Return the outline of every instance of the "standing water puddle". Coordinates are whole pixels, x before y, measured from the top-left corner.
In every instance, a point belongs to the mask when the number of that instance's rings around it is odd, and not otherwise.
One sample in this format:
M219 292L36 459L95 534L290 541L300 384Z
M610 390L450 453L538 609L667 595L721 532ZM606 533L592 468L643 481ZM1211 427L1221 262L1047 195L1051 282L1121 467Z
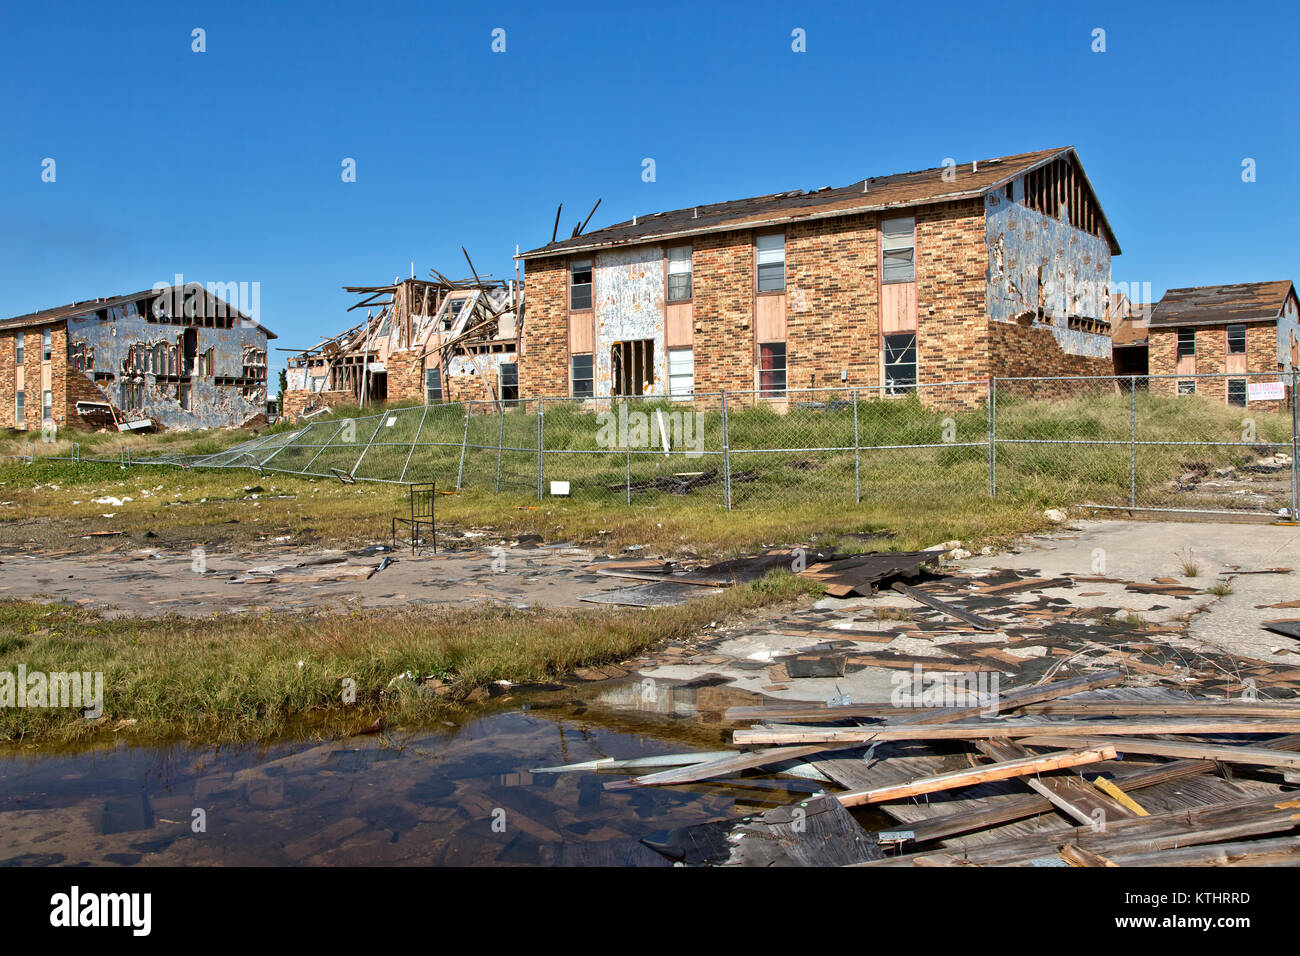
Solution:
M792 799L814 787L790 781L753 780L755 804L738 803L736 787L650 788L608 792L603 785L624 777L586 772L533 774L531 769L610 757L623 758L724 748L727 734L680 713L675 717L585 706L570 693L557 701L479 716L457 725L335 740L223 747L175 744L150 747L106 746L74 753L0 753L0 865L367 865L671 865L639 840L665 830L728 817ZM627 695L610 686L603 696L619 705Z

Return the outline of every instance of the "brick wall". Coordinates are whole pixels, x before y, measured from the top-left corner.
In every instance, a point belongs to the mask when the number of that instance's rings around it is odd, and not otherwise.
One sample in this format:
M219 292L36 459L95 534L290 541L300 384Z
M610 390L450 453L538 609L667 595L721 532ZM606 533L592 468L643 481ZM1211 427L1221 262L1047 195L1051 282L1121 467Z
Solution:
M997 377L1114 376L1114 368L1111 358L1096 358L1069 354L1063 350L1049 329L991 320L988 325L990 367L993 375ZM1021 394L1032 399L1055 399L1078 395L1096 394L1102 388L1114 388L1113 383L1067 381L1053 382L1040 381L1029 383L998 382L998 394Z
M67 359L66 328L61 322L43 327L30 327L20 331L25 332L24 353L24 420L27 429L39 432L42 425L42 328L51 329L51 386L54 420L61 427L69 423L66 396ZM0 331L0 427L16 428L16 343L18 330Z
M756 376L754 315L754 261L752 232L744 230L693 237L692 288L694 382L696 392L751 391L757 387Z
M1273 322L1246 323L1246 369L1251 381L1262 381L1258 376L1278 374L1277 349L1277 325ZM1225 324L1195 327L1196 374L1222 374L1226 372L1227 341ZM1149 337L1149 371L1152 376L1175 375L1177 368L1177 328L1150 328ZM1197 393L1227 403L1227 379L1197 379ZM1178 379L1174 378L1153 378L1149 386L1152 392L1176 395ZM1270 401L1250 403L1252 407L1273 411L1288 407L1283 403Z
M568 360L568 275L567 258L556 257L529 261L526 265L525 290L525 354L519 358L519 384L521 397L564 396L570 392Z
M81 371L74 368L68 368L67 373L65 395L65 413L67 422L73 424L84 424L94 427L100 427L104 422L101 417L87 423L77 415L76 406L78 401L102 403L111 401L104 391Z
M787 337L788 386L792 388L849 386L874 386L880 383L880 337L878 283L878 216L860 215L831 220L791 224L786 235Z
M423 403L425 395L424 386L424 349L411 350L389 353L386 360L386 400L391 402L413 400Z
M332 407L340 405L354 404L357 398L349 391L330 391L316 392L304 389L285 390L282 414L284 418L292 421L307 411L322 407Z
M986 379L989 373L986 298L988 260L983 202L977 199L969 202L937 204L916 209L916 264L918 316L918 378L919 382L970 381Z

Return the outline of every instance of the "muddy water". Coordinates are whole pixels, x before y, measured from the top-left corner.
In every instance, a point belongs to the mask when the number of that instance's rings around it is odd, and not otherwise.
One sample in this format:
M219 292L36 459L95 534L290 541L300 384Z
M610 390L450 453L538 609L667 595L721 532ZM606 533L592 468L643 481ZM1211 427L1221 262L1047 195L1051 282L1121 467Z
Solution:
M537 774L534 768L598 759L724 749L727 734L696 706L701 692L681 690L652 708L638 707L636 689L609 685L575 700L573 689L509 702L504 708L449 725L321 742L317 740L225 748L172 745L153 747L110 746L70 753L0 752L0 865L325 865L668 865L668 861L639 841L670 829L728 817L791 800L815 786L786 780L757 780L746 790L708 785L686 788L607 791L604 784L626 776L583 772Z

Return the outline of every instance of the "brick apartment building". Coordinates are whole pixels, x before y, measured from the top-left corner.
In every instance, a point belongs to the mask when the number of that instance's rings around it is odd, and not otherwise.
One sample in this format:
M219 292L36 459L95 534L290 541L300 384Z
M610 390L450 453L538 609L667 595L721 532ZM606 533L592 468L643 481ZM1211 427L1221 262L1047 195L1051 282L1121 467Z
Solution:
M1066 147L859 181L847 187L781 193L649 215L524 252L530 317L519 374L524 395L663 395L756 390L778 399L787 389L817 386L880 386L897 393L918 382L985 381L989 376L1111 374L1112 368L1107 304L1113 256L1121 251L1073 147Z
M1148 329L1149 368L1152 376L1188 376L1184 378L1153 378L1149 387L1156 392L1206 395L1229 404L1247 405L1250 383L1286 381L1277 375L1300 368L1300 306L1291 280L1170 289L1153 308ZM1270 399L1248 403L1273 410L1285 403ZM1225 377L1194 379L1199 374Z
M90 300L0 320L0 427L39 431L49 422L56 426L184 428L238 426L266 412L267 342L274 334L200 284L192 283L109 298Z

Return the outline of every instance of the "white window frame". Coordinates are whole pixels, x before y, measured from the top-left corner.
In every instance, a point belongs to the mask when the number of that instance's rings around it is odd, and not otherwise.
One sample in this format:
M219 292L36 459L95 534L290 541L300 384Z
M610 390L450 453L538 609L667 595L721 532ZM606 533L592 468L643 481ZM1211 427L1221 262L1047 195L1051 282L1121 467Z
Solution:
M916 282L915 243L915 217L901 217L882 220L880 230L882 257L882 267L881 282L887 284ZM891 261L893 265L894 273L891 277ZM903 275L898 274L900 269L904 271Z
M755 237L755 289L758 294L784 292L786 288L786 263L785 232L760 234ZM771 283L777 265L780 269L779 287L771 288L764 288L764 281ZM767 277L763 276L765 266L768 271Z
M667 348L668 377L669 395L674 399L681 399L693 396L694 390L694 369L693 346ZM681 371L683 363L690 371ZM679 360L675 366L674 359Z
M667 251L667 272L665 296L667 302L672 303L689 302L693 299L692 245L670 247ZM673 296L673 277L685 276L686 288L685 295Z

